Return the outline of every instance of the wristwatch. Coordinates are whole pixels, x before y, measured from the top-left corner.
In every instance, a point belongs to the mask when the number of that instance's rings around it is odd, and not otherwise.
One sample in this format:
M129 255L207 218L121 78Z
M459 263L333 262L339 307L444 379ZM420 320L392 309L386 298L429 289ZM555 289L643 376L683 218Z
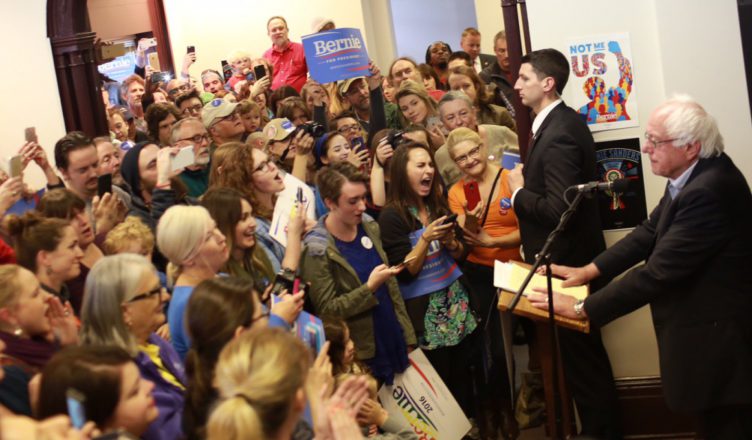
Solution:
M577 301L576 301L573 307L575 314L579 317L583 316L584 300L579 300Z

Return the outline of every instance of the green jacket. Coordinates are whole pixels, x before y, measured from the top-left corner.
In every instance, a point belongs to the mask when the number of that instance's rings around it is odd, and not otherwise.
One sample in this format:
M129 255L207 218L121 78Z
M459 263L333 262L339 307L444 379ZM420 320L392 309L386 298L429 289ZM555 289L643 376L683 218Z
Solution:
M375 295L366 284L362 284L355 271L337 249L333 236L327 231L324 222L326 215L320 218L318 224L306 236L304 240L305 247L301 259L300 273L303 280L311 283L310 296L317 316L327 316L338 317L347 321L351 338L355 344L358 360L367 360L375 357L375 344L373 334L374 327L371 311L378 303ZM415 345L417 341L397 283L394 278L390 278L386 283L397 317L408 345ZM364 214L362 224L365 232L372 241L382 260L386 265L388 260L382 247L378 224L371 218Z

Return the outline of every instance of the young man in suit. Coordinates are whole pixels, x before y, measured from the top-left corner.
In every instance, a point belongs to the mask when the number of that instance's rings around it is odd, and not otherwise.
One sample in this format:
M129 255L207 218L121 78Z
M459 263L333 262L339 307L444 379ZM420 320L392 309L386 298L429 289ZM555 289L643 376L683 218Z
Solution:
M476 28L470 27L464 30L462 34L460 43L462 50L470 55L472 66L478 74L497 60L493 55L483 54L480 52L481 40L481 34Z
M744 176L723 151L723 141L714 119L697 103L687 96L678 96L661 105L650 117L642 150L649 156L652 172L669 180L664 196L646 221L626 237L583 267L554 267L553 271L567 279L564 285L576 285L600 278L612 278L640 262L646 262L584 301L570 301L571 297L557 295L555 301L556 313L578 319L589 318L592 324L603 325L646 304L650 304L657 338L664 393L670 410L697 414L706 439L731 439L752 438L752 323L749 317L752 307L752 279L749 275L752 259L752 195ZM533 299L540 308L545 303L537 295Z
M520 95L522 103L532 109L536 115L532 125L533 137L523 166L519 165L509 175L510 188L513 192L512 203L519 222L524 255L527 262L532 263L544 244L548 235L558 225L561 214L569 207L563 196L567 187L596 180L595 148L593 138L588 128L576 111L566 106L560 97L569 76L569 65L564 55L552 48L529 52L522 58L519 76L514 88ZM620 438L621 434L615 387L609 359L601 340L599 328L593 325L590 334L559 328L560 349L565 375L582 423L581 434L599 438ZM552 263L571 265L584 265L605 249L596 201L585 199L551 249ZM600 286L593 284L590 289L594 291Z

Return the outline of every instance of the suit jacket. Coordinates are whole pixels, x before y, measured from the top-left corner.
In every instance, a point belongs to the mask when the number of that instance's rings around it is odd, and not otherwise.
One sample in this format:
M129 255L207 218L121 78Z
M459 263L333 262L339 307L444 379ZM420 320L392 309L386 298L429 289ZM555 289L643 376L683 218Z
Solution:
M565 190L572 185L585 183L596 179L595 149L593 138L588 128L576 111L561 103L549 113L537 132L523 169L524 187L514 196L514 209L519 221L522 243L526 261L532 263L545 242L548 235L557 225L561 215L568 207L563 197ZM558 264L581 266L588 263L605 248L596 199L583 200L566 228L559 236L551 249L552 261Z
M686 185L673 200L667 191L648 219L625 238L596 258L594 262L605 277L612 277L644 259L648 261L586 300L585 309L592 323L603 324L650 303L658 343L662 380L667 403L675 411L700 411L717 406L752 403L752 284L750 272L752 265L752 198L746 180L726 154L717 157L699 160Z
M480 58L481 70L485 69L492 64L497 62L495 55L483 54L482 53L477 56Z

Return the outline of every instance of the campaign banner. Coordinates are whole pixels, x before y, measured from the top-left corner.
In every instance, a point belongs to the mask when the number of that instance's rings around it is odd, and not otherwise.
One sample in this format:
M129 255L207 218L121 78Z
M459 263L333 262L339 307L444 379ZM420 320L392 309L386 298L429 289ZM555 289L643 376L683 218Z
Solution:
M642 157L640 151L640 140L636 138L619 140L596 142L596 158L598 181L607 182L619 179L626 179L630 182L628 189L623 193L614 193L609 191L597 193L601 221L603 230L611 230L635 227L647 218L647 213L642 166Z
M378 395L384 409L396 420L406 420L420 440L460 440L471 429L471 424L448 389L423 353L421 349L415 349L409 355L409 365L405 372L396 375L392 386L383 385L379 391Z
M399 282L399 286L404 300L406 300L426 295L447 288L457 279L463 274L454 260L442 247L439 241L436 240L430 243L424 262L423 267L417 277L410 282ZM412 247L416 246L426 228L422 228L409 234Z
M567 101L577 110L592 132L598 131L639 126L632 56L629 35L625 33L574 38L570 39L565 53L570 63L570 74L569 81L565 90L569 97Z
M306 61L311 77L321 84L329 83L356 77L369 75L369 59L366 49L364 40L359 29L351 28L338 28L332 30L304 36L302 38Z

